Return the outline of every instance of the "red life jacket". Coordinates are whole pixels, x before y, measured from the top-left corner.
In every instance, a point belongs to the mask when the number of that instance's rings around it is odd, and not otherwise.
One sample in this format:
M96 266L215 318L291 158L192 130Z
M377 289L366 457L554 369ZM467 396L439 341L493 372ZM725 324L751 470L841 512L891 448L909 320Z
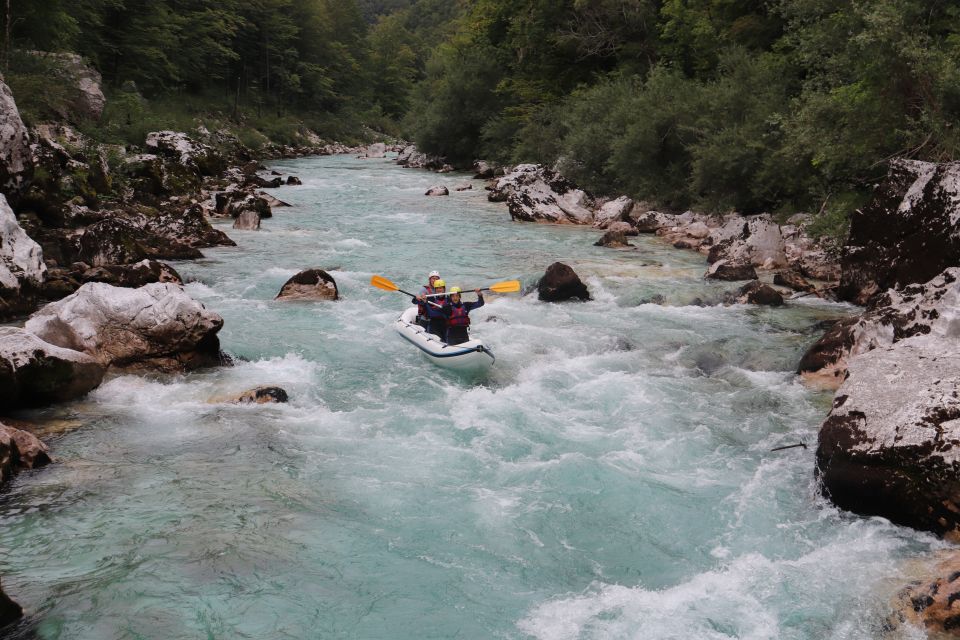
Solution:
M428 312L426 304L422 302L418 302L418 315L424 318L428 317ZM435 293L435 289L429 285L425 285L426 293L427 295Z
M451 310L451 314L448 320L448 327L465 327L470 325L470 321L466 307L462 303L459 305L452 305Z

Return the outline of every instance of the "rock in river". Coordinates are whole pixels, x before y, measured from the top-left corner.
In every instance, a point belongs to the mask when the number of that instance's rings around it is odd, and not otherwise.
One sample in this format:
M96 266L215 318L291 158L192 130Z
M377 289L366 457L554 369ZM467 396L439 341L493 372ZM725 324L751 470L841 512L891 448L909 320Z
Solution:
M590 300L590 295L586 286L579 278L572 268L565 264L556 261L548 267L543 277L539 281L537 286L539 300L549 302L557 302L575 298L583 301Z
M334 278L324 270L315 268L303 271L290 278L283 286L275 299L294 300L338 300L338 290Z

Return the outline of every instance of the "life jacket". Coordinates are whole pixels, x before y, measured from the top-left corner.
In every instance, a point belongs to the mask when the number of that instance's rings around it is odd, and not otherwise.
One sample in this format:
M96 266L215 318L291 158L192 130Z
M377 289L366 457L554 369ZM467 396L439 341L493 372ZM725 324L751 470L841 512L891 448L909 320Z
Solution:
M428 317L428 312L426 303L418 302L418 315L424 318ZM427 295L435 293L435 289L429 285L425 285L426 293Z
M448 320L448 327L466 327L470 325L470 321L467 308L462 304L456 305L452 305L451 310L451 314Z

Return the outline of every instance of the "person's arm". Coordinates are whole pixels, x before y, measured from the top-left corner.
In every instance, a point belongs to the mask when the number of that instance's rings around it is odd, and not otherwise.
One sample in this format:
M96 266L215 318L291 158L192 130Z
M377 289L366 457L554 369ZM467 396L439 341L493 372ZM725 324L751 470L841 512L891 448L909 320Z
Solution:
M468 312L480 307L484 306L484 299L482 293L478 290L476 291L477 297L477 301L473 302L466 303Z
M419 291L418 295L412 298L412 303L414 304L418 304L421 302L420 298L425 295L426 295L427 292L426 287L422 287Z

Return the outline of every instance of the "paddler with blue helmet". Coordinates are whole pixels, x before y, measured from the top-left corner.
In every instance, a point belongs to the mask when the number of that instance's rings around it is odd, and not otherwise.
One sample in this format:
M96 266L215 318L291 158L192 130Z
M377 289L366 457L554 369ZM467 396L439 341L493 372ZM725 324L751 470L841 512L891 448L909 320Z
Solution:
M413 299L413 303L418 305L418 314L416 320L417 323L427 329L429 321L427 300L426 296L436 293L434 286L436 281L440 279L440 275L438 271L434 270L428 274L428 284L422 287L417 296Z
M476 289L477 301L464 303L461 299L461 287L455 286L450 289L450 294L443 308L443 312L446 317L447 332L445 341L452 345L460 344L469 340L468 328L470 324L469 312L484 305L484 300L480 289Z

